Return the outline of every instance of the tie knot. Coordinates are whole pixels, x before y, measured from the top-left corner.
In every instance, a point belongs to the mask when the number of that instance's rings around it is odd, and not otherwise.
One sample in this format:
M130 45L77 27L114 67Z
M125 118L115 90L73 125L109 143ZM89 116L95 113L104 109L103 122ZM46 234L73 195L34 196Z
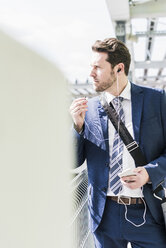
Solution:
M122 97L115 97L112 101L114 106L116 106L121 105L121 101L122 102L124 98Z

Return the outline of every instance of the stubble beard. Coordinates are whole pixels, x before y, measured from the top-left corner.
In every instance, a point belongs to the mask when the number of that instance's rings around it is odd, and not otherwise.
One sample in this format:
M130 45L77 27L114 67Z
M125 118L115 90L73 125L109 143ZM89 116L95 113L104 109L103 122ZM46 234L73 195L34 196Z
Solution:
M108 80L105 82L100 83L102 82L98 82L98 85L95 86L94 84L94 90L97 92L102 92L106 91L110 88L115 84L117 80L113 72L112 71L110 80Z

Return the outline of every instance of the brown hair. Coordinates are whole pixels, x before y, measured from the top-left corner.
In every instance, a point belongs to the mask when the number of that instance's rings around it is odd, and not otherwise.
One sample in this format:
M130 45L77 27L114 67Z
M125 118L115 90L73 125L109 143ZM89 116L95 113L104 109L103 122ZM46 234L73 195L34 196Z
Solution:
M107 53L108 57L106 60L111 64L112 68L114 68L117 64L121 63L125 64L124 65L125 74L128 75L130 63L131 61L131 57L128 49L123 42L115 38L107 38L102 41L98 39L92 47L92 50L96 52L102 52Z

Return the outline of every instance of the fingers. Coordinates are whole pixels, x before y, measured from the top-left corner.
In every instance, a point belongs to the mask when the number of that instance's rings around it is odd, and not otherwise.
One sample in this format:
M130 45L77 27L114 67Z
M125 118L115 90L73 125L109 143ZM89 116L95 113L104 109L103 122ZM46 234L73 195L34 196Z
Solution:
M127 187L131 189L134 189L136 186L136 181L137 183L136 178L136 176L129 176L125 177L122 177L121 180L123 184Z
M140 173L139 172L136 176L132 176L124 177L121 179L122 183L127 187L131 189L135 189L140 188L145 184L147 183L147 179Z
M86 98L77 98L79 99L75 99L72 104L71 103L70 110L71 114L78 114L78 115L82 113L82 112L86 112L87 110L87 106L88 108L87 104L88 100L87 102Z
M74 100L71 105L70 108L70 113L73 119L73 123L74 121L76 131L79 132L81 131L84 123L85 115L86 112L88 107L87 104L88 101L87 100L84 96L83 98L79 98Z
M135 181L136 180L136 176L134 175L132 176L128 176L122 177L122 181L126 182L131 181Z
M133 170L134 173L135 171L136 175L126 176L121 178L122 183L127 187L131 189L136 189L141 187L147 183L150 179L149 180L149 176L145 168L143 167L138 167Z
M77 98L79 99L75 99L72 103L71 105L71 109L72 109L77 106L81 106L82 104L82 106L87 104L87 102L88 102L86 98Z
M126 178L128 179L123 179L121 180L123 184L127 187L131 189L136 189L141 187L139 180L137 180L136 175L134 179L134 177Z
M71 109L71 113L75 114L78 113L79 114L85 111L87 111L87 106L79 105L77 105L72 108Z

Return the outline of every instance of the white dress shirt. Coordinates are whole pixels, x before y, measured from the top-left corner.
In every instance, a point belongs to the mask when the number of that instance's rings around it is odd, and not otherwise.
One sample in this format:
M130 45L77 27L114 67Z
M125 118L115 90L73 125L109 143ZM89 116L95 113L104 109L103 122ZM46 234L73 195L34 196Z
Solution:
M133 130L132 117L131 97L131 85L129 81L127 84L127 85L123 91L120 95L122 98L123 96L122 106L124 111L125 117L125 123L126 127L130 133L133 138L134 138ZM123 165L123 170L129 169L134 169L135 167L135 163L133 159L127 149L125 145L124 145L122 161ZM142 197L143 195L141 188L137 189L134 190L130 189L124 185L123 185L122 189L119 193L118 195L128 196L133 197ZM108 129L109 139L109 146L110 160L111 158L113 143L114 139L115 129L110 120L108 121L108 125L109 131ZM116 97L109 93L105 93L106 98L108 103L109 103ZM107 194L108 196L112 196L116 195L110 190L110 176L109 174L108 189Z

